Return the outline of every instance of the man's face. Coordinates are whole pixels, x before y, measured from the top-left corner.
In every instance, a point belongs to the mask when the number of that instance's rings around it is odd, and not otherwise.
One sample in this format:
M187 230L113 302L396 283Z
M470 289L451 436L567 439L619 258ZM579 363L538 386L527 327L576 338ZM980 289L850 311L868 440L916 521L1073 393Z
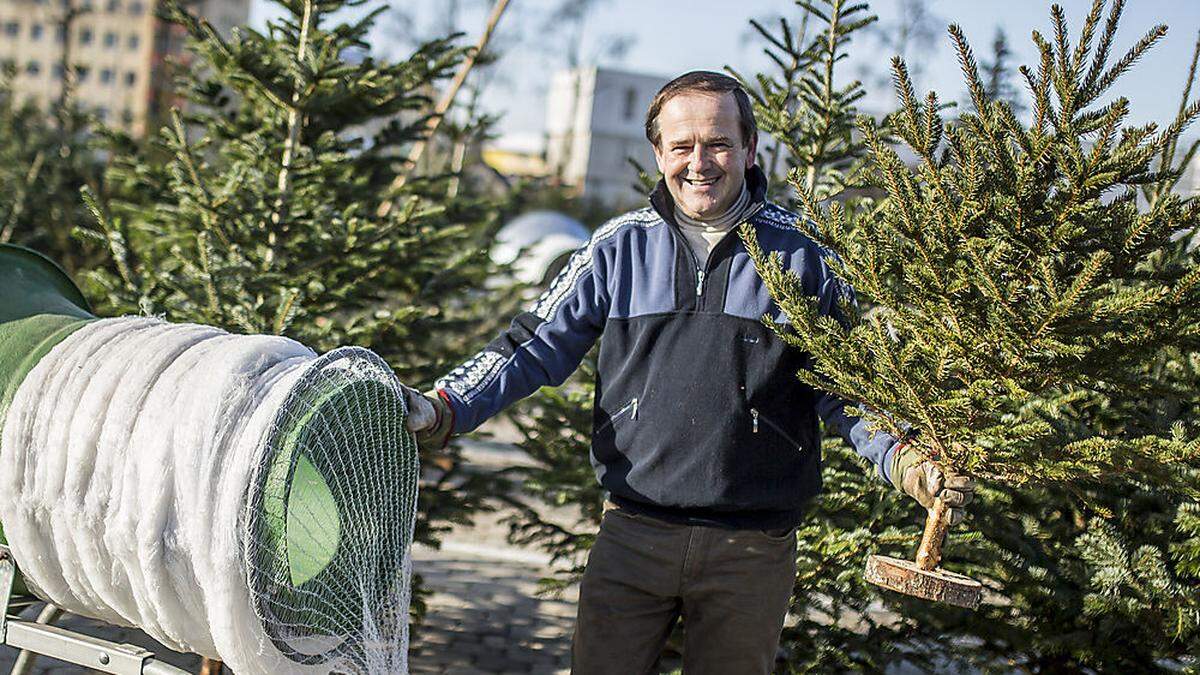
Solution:
M654 149L657 164L677 208L692 218L706 219L718 216L725 212L739 196L744 180L744 172L754 164L756 139L742 140L736 103L731 93L715 94L698 92L681 94L670 99L662 106L657 122L660 132L660 141Z

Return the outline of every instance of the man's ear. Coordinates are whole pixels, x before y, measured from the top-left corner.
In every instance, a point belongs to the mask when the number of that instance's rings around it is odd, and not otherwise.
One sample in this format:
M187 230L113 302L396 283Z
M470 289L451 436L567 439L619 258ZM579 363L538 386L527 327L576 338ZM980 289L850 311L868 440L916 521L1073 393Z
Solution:
M665 175L665 169L664 171L662 156L659 147L657 143L652 143L652 149L654 154L655 160L659 173Z
M757 147L758 135L756 131L751 136L748 145L747 159L745 168L748 170L754 166L756 162Z

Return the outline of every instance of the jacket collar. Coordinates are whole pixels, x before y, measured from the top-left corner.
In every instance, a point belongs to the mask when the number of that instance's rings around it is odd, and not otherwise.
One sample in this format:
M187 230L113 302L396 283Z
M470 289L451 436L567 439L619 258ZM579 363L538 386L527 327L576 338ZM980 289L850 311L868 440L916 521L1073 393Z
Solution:
M649 196L650 204L664 221L673 226L678 226L674 214L674 204L666 185L664 179L660 179ZM745 172L746 185L750 195L751 204L759 208L766 201L767 187L767 179L760 167L754 165Z

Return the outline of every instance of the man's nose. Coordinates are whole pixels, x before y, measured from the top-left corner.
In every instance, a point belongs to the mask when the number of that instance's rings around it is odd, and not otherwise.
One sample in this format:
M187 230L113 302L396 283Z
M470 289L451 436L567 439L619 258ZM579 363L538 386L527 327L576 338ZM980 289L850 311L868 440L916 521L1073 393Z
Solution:
M698 144L694 146L689 158L688 167L690 172L702 172L707 166L709 159L708 153L702 144Z

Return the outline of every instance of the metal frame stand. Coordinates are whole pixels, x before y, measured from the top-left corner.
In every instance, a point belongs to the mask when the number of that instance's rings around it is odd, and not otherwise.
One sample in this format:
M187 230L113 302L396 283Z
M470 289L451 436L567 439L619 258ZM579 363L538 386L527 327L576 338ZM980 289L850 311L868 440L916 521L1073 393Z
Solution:
M132 644L119 644L49 625L64 612L60 609L48 603L34 622L8 615L12 585L17 571L8 546L0 545L0 603L3 607L0 613L0 643L21 650L10 675L28 675L37 655L44 655L101 672L119 675L190 675L185 671L155 659L154 653Z

